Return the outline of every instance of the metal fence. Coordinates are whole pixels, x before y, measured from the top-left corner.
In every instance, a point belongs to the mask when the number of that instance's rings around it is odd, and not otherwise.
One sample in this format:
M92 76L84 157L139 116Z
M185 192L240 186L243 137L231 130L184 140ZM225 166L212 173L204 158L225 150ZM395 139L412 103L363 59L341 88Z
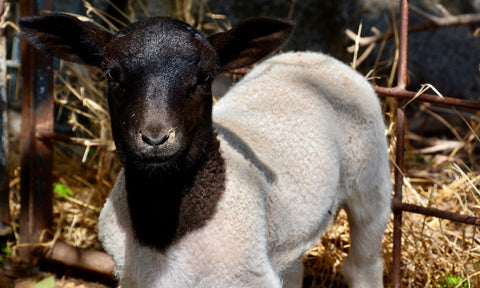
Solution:
M21 154L21 210L20 219L22 243L33 243L37 241L42 230L50 228L52 224L52 141L59 138L53 131L53 90L52 57L40 56L37 51L24 44L22 50L23 102L21 138L20 150ZM394 180L394 196L392 204L394 216L393 281L393 287L401 287L401 258L402 214L406 212L421 214L473 225L480 226L480 218L404 203L402 201L405 136L405 116L402 105L397 105L396 116L396 141ZM400 0L399 27L399 54L396 86L390 88L377 86L373 87L379 96L395 97L399 103L405 100L412 100L431 103L437 105L480 111L480 102L470 101L427 94L415 95L418 93L405 90L407 78L408 0ZM58 241L48 252L26 249L21 253L25 258L35 256L109 277L113 268L113 263L104 252L74 248ZM53 0L38 1L39 5L30 0L19 0L22 15L37 15L39 10L51 10ZM0 220L8 223L8 186L2 185L0 189ZM7 175L4 158L0 160L0 181ZM0 111L5 111L6 105L3 98L3 86L0 82ZM6 136L3 131L0 135L0 143L4 142ZM3 77L4 68L0 66L0 81ZM4 128L6 120L2 117L0 123ZM0 7L5 4L0 0ZM3 58L5 52L0 51ZM2 40L6 36L1 34Z
M392 273L393 287L401 287L401 248L402 226L402 214L405 212L417 213L463 223L480 226L480 217L472 217L446 211L409 204L402 203L404 158L405 140L405 117L404 110L401 105L397 105L396 116L396 141L394 180L394 197L392 202L392 206L394 215L393 256L393 269ZM399 60L397 74L397 81L396 86L392 88L380 87L374 87L378 95L395 97L400 101L403 99L413 99L417 93L405 90L407 79L407 63L408 19L408 0L400 0L399 28ZM454 98L444 97L440 97L436 95L423 94L415 98L415 101L420 101L440 105L480 111L480 102L463 100Z

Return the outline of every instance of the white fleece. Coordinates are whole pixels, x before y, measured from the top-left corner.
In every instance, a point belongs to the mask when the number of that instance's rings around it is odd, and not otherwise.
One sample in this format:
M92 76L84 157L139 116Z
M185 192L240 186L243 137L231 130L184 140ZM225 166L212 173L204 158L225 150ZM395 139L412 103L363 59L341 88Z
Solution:
M116 274L121 281L122 288L135 287L197 287L301 287L301 276L300 260L304 252L315 244L340 207L344 207L349 215L352 234L352 247L345 264L345 273L351 287L382 287L383 264L380 257L381 241L390 213L391 183L383 119L378 99L369 83L359 74L337 60L319 53L302 52L280 54L261 63L247 75L213 106L213 119L219 135L221 153L226 163L226 188L213 217L205 226L186 235L163 254L142 246L134 239L128 213L124 175L122 170L101 214L99 225L99 238L116 263ZM152 229L161 229L155 227L155 219L152 219Z

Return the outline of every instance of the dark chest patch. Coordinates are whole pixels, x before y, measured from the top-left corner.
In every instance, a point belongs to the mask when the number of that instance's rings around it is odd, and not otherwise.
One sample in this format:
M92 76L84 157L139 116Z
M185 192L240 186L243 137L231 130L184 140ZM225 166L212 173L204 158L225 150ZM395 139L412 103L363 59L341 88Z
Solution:
M205 226L215 213L217 204L220 200L225 190L225 164L219 149L219 141L213 136L205 157L194 172L185 175L175 176L170 175L163 177L159 175L148 177L141 175L133 175L126 170L127 197L132 224L136 238L143 244L164 251L168 246L182 238L185 234Z
M209 156L206 162L194 177L193 184L184 191L180 204L179 223L177 231L177 235L180 237L187 233L205 225L208 220L212 217L216 210L216 206L224 192L225 188L225 167L224 160L220 154L218 141L215 137L216 147Z

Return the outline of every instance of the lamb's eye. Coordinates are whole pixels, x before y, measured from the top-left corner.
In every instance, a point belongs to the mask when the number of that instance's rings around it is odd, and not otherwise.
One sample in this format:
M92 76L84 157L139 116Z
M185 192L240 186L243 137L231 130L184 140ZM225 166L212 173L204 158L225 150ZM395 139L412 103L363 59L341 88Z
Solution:
M202 95L209 95L210 93L210 85L214 78L214 77L213 73L202 73L194 79L193 84L189 90L188 93L188 98L191 99L194 97L195 93L199 93Z
M113 98L113 99L117 100L124 97L122 97L125 93L124 85L120 82L119 74L117 74L111 70L107 70L106 72L105 70L105 76L106 76L108 80L109 96L110 94Z

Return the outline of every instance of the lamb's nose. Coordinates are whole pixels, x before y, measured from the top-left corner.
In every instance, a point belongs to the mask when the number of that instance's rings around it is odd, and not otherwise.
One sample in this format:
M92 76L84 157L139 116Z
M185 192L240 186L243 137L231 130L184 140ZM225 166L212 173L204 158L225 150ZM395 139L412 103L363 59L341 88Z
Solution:
M170 135L171 134L167 134L158 136L154 136L143 133L141 135L142 140L147 144L153 146L159 146L163 144L169 139Z

